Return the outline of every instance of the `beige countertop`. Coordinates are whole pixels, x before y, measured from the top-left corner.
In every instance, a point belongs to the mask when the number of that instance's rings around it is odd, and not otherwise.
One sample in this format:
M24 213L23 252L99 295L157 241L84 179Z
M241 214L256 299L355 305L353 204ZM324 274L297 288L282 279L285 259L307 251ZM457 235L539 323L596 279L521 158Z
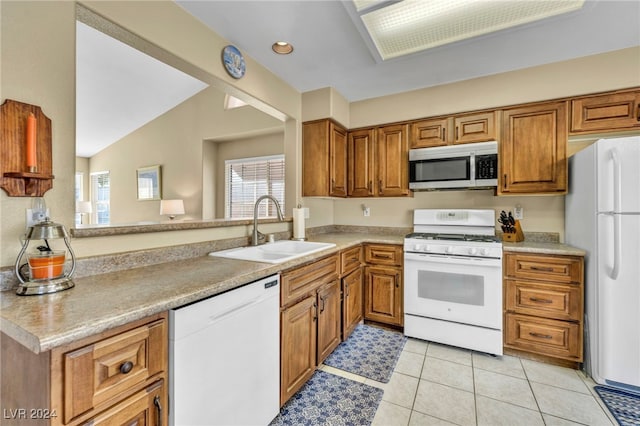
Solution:
M75 288L53 294L34 296L18 296L12 291L0 292L0 330L35 353L43 352L159 312L179 307L226 291L275 273L312 261L318 257L335 253L344 248L365 242L402 244L403 236L381 235L368 233L319 234L309 240L336 243L335 247L279 264L262 263L205 256L74 279Z
M12 291L0 292L0 330L35 353L39 353L154 314L182 306L235 288L272 274L298 266L357 244L368 243L402 244L405 236L355 232L317 234L308 240L335 243L335 247L279 264L262 263L205 256L73 279L76 287L59 293L37 296L18 296ZM551 254L584 255L584 251L563 244L524 242L520 243L504 243L504 251L533 252Z
M568 245L559 243L537 242L530 242L524 241L515 243L507 242L503 242L503 252L518 252L533 253L557 255L585 256L586 252L584 250Z

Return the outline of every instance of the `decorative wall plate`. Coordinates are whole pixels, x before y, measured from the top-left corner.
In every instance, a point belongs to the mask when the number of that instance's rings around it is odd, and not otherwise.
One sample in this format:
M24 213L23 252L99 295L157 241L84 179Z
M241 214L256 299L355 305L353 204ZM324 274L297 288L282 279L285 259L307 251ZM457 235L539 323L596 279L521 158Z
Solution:
M240 51L233 45L229 45L224 47L222 53L222 60L226 70L230 76L234 78L239 79L243 77L246 71L246 67L244 59Z

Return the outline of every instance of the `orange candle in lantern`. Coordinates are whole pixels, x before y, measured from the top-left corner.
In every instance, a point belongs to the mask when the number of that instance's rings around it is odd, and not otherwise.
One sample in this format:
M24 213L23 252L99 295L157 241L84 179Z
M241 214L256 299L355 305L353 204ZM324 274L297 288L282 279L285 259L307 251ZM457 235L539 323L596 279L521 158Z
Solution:
M36 119L33 113L30 113L27 120L26 143L26 159L28 169L32 172L36 170L37 163L36 150L36 143L37 133L36 135L37 124Z

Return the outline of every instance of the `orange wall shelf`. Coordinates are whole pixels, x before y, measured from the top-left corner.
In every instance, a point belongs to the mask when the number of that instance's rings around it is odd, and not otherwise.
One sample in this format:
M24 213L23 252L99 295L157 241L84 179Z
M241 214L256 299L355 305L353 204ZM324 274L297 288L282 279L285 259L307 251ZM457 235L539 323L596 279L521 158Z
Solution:
M53 186L52 161L52 142L51 121L42 111L40 107L7 99L0 107L0 186L9 196L26 197L40 197ZM34 114L36 121L36 171L31 171L27 164L27 121L30 113Z

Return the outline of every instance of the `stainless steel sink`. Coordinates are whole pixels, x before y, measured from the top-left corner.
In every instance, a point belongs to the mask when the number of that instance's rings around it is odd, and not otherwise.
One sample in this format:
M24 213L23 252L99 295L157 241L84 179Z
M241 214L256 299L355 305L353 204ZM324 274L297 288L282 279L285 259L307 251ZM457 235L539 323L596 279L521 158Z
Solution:
M253 261L271 263L282 263L300 257L327 249L335 246L334 243L313 242L303 241L281 240L273 243L269 243L262 245L237 248L209 253L209 256Z

